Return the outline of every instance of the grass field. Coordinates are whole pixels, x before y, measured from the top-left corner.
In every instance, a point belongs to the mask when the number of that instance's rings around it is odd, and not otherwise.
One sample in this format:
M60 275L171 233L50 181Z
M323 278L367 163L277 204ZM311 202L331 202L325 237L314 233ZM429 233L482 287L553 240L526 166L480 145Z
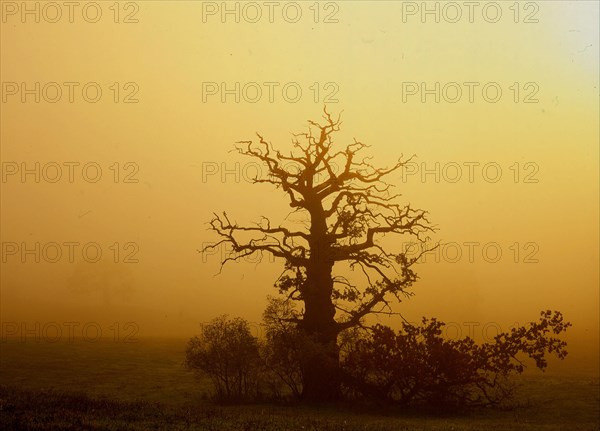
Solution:
M600 430L600 399L598 378L545 376L542 372L519 378L519 407L506 411L480 411L458 416L430 416L399 412L391 413L359 411L358 407L316 408L294 405L266 405L218 406L206 400L211 388L209 382L197 380L194 375L183 368L185 340L171 339L141 339L136 343L117 343L107 340L94 343L79 341L71 343L57 343L11 340L0 344L0 429L139 430L159 429L202 430L507 430Z

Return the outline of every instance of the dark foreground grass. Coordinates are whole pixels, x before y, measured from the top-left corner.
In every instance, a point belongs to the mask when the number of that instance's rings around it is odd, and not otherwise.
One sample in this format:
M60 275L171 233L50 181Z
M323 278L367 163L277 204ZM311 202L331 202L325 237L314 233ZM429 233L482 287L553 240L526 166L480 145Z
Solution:
M25 390L1 386L0 391L0 429L5 430L225 430L276 430L321 430L325 431L362 430L367 431L412 430L598 430L597 404L595 409L590 403L599 399L590 400L585 411L585 404L566 406L559 402L551 408L540 406L519 407L509 411L481 411L459 416L429 416L398 412L385 414L369 412L355 413L344 407L332 408L312 408L304 406L251 405L235 406L220 406L207 403L185 406L147 401L131 402L89 397L81 393L67 393L54 390Z
M182 367L185 340L144 340L131 345L108 343L83 343L61 344L11 342L0 345L0 430L266 430L343 430L408 430L470 430L600 430L599 384L597 377L557 377L540 373L519 378L518 406L510 410L482 410L455 416L437 416L398 411L375 411L359 406L343 406L335 408L313 408L297 405L258 404L235 406L216 405L205 399L210 387L209 382L196 380L193 375Z

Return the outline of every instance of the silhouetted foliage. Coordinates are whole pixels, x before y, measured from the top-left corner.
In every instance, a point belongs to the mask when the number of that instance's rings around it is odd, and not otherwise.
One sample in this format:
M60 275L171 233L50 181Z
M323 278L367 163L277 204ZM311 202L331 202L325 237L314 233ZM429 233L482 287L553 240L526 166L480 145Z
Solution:
M214 319L208 324L203 326L202 336L190 339L186 349L186 364L188 368L202 372L209 376L213 381L218 399L229 400L236 400L253 398L257 396L262 362L259 353L259 346L258 339L251 334L248 322L240 318L229 319L224 315Z
M537 368L544 370L547 365L546 354L554 354L562 360L567 355L565 342L554 336L564 332L571 324L563 321L561 312L542 311L540 321L496 335L493 342L478 345L469 337L457 340L444 339L442 335L443 322L424 318L420 326L404 323L401 329L397 332L387 326L375 325L368 334L352 338L343 356L343 367L349 389L376 401L394 403L402 405L418 405L443 409L495 405L509 399L512 394L509 376L524 372L525 366L523 355L533 359Z
M266 319L284 313L276 320L271 319L264 354L267 365L296 394L301 390L302 399L311 402L327 402L340 400L342 376L353 379L356 388L372 397L406 404L418 402L460 406L495 403L510 391L502 380L509 375L524 371L515 356L520 352L528 354L543 370L546 352L565 357L564 343L546 336L547 330L562 332L569 324L562 324L562 316L543 314L539 324L498 335L495 342L477 346L472 339L449 341L441 337L441 321L424 319L422 327L405 325L399 333L377 325L370 336L357 342L356 349L352 350L352 336L368 317L377 314L394 315L392 304L413 296L412 287L418 278L413 266L429 251L429 235L437 230L429 221L427 212L403 202L386 179L412 159L400 157L384 168L374 166L363 151L370 146L356 139L341 145L334 144L333 136L340 130L341 119L332 117L325 109L322 122L309 121L306 132L292 134L292 148L285 151L278 149L257 132L257 139L239 141L235 149L240 155L251 158L265 168L251 181L277 189L303 223L292 225L289 216L279 225L264 216L254 224L241 225L226 213L215 213L209 225L220 240L203 248L205 252L225 244L234 252L222 259L221 266L251 256L261 259L266 253L282 260L283 270L274 285L286 301L267 309ZM383 244L384 237L409 239L420 244L420 255L408 256L407 250ZM289 308L289 301L298 301L304 306L298 313ZM340 347L344 358L344 370L340 366ZM348 271L354 271L351 279L347 277Z

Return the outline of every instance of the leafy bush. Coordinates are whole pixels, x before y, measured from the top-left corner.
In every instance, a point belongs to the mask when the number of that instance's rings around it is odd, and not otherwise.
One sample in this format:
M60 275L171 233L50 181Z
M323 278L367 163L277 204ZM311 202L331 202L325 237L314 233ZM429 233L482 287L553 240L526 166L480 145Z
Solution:
M449 340L442 337L443 322L433 319L423 319L421 327L405 323L400 331L396 332L387 326L375 325L370 334L358 337L354 333L342 358L347 385L350 390L374 400L403 405L418 405L439 408L457 408L492 405L496 405L509 399L512 394L509 376L524 372L525 365L521 356L525 355L534 360L537 367L543 370L547 365L546 354L556 354L561 360L567 355L565 342L553 336L563 332L572 324L564 322L560 312L543 311L539 321L496 336L493 342L478 345L469 337L458 340Z
M225 315L216 318L203 328L202 336L192 338L188 343L186 350L186 364L188 368L202 372L211 378L215 387L217 399L225 400L237 400L253 398L257 396L262 362L259 353L259 344L257 338L252 336L248 322L240 318L228 319Z

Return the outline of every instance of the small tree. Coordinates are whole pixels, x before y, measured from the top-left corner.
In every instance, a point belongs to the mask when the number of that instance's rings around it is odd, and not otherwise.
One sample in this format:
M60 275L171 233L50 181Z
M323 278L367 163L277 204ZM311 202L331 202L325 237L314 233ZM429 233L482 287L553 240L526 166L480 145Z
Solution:
M229 319L224 315L214 319L208 324L203 327L202 337L193 337L188 343L186 350L186 364L189 369L196 370L209 376L213 382L217 398L231 400L247 399L256 395L258 390L258 381L261 363L258 339L251 334L248 322L240 318Z

